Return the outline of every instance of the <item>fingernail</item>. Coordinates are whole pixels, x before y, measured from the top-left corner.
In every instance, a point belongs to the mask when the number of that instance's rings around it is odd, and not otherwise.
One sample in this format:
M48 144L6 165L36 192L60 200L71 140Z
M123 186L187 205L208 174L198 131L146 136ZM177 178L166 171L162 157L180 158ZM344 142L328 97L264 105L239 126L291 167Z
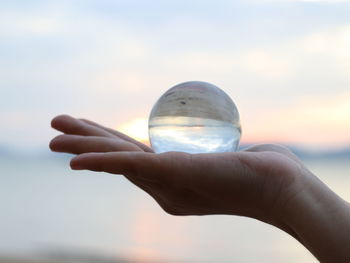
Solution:
M85 168L80 164L74 161L74 159L72 159L70 163L71 169L74 170L81 170Z

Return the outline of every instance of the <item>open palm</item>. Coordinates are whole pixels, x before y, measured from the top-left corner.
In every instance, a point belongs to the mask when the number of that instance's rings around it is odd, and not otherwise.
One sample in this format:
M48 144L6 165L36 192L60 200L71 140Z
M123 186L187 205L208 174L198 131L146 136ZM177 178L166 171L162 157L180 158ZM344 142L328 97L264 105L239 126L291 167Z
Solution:
M276 218L276 211L282 211L288 203L297 193L296 184L301 169L305 169L297 157L287 149L281 146L268 144L255 146L240 152L230 153L190 154L179 152L171 152L159 154L155 154L151 148L117 131L102 126L88 120L76 119L66 115L55 117L52 122L52 127L64 133L58 136L52 140L50 146L53 151L73 153L79 155L71 160L71 168L76 169L85 169L125 175L129 180L152 196L164 210L171 214L180 215L229 214L249 216L276 225L280 224Z

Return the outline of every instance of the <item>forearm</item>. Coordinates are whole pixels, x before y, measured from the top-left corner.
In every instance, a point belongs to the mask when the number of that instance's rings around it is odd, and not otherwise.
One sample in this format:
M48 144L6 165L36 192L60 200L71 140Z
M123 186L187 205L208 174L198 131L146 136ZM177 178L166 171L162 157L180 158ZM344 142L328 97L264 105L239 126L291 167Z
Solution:
M293 231L297 237L310 251L316 257L322 262L350 262L350 207L349 203L345 201L338 196L323 183L311 174L304 177L304 184L303 191L299 192L297 195L290 199L285 216L285 222Z

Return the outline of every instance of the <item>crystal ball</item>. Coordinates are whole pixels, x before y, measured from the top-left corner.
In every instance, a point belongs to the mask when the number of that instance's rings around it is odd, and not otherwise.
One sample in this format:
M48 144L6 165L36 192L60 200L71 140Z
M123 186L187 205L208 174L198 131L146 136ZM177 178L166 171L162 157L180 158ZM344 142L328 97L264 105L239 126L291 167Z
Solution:
M149 135L151 146L156 153L174 151L192 153L204 153L233 152L237 150L241 134L241 128L239 114L236 106L230 97L222 90L216 86L207 82L191 81L176 85L165 92L158 100L153 107L149 119Z

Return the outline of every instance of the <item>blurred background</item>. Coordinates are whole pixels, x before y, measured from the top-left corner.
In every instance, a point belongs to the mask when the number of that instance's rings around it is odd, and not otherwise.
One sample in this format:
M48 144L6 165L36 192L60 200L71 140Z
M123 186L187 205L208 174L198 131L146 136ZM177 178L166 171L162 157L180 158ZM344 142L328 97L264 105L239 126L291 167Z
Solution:
M239 109L243 129L242 146L266 142L282 143L290 147L303 159L307 166L343 198L350 200L350 65L350 0L270 0L124 1L114 0L0 1L0 262L110 262L204 262L317 262L296 240L279 230L252 219L230 216L176 217L165 214L150 197L120 176L87 172L71 172L68 165L70 155L49 153L48 143L57 133L50 128L50 121L54 116L64 113L93 120L126 133L142 141L147 141L147 119L153 104L169 88L181 82L192 80L207 81L220 87L232 97Z

